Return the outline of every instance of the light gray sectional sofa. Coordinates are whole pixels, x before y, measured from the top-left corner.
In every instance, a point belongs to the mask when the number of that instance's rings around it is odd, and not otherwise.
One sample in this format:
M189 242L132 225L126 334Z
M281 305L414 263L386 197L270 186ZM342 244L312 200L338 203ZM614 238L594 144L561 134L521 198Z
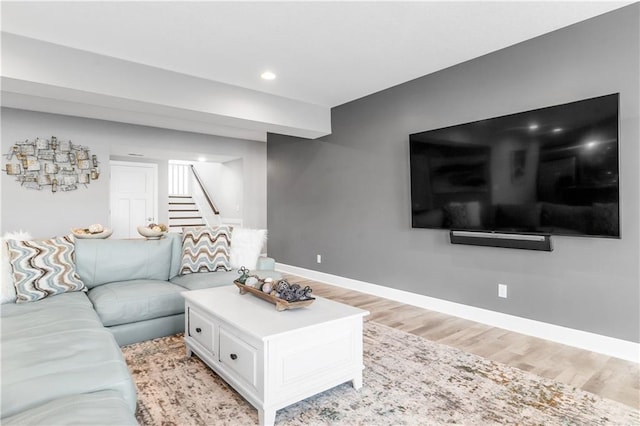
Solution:
M94 425L135 425L136 389L119 346L177 333L184 331L184 302L180 292L231 284L238 275L237 271L200 273L178 276L182 252L180 234L168 234L165 238L158 240L77 240L75 248L76 270L89 291L59 294L35 302L0 305L1 331L1 425ZM259 258L256 274L278 278L273 259Z
M168 234L164 239L156 240L76 240L76 261L77 271L88 290L88 296L102 322L114 335L118 344L125 345L177 333L184 330L184 301L180 293L186 290L200 289L232 284L234 279L239 276L237 271L196 273L179 276L182 254L180 234ZM275 262L271 258L259 258L256 274L263 277L278 275L274 272Z
M79 425L104 424L137 424L133 415L136 405L136 390L121 352L112 335L101 323L88 297L83 292L71 292L30 303L2 305L1 369L2 425L68 424L72 421ZM97 411L86 410L87 406L95 407ZM100 411L104 417L96 416Z

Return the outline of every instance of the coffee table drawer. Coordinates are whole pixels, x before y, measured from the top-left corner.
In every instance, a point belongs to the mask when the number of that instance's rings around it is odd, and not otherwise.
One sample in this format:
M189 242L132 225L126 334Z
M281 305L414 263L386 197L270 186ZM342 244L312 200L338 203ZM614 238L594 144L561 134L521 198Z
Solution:
M188 312L189 318L189 336L205 347L209 352L215 353L213 343L215 341L214 336L214 325L209 321L204 318L191 308L190 307Z
M248 344L240 339L231 332L220 326L220 340L219 361L232 370L242 379L254 387L257 387L257 349Z

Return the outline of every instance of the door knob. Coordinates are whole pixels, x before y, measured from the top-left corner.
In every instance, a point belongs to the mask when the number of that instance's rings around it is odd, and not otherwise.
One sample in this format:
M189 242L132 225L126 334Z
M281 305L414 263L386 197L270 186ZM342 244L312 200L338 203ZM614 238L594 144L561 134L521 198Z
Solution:
M232 360L236 360L238 358L237 354L232 353L231 355L230 353L230 357Z
M200 333L202 331L201 328L199 328L199 327L194 330L198 333Z

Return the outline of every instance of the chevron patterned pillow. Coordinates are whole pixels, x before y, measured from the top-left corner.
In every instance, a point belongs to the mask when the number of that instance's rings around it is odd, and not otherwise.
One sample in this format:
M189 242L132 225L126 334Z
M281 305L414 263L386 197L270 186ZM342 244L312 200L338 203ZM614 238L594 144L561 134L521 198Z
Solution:
M210 227L183 228L183 239L182 243L183 253L180 271L181 275L192 273L203 272L228 271L232 270L229 262L232 227L227 225L220 225L222 226Z
M75 259L75 245L72 235L44 240L18 241L14 240L7 240L15 287L17 296L16 303L23 303L36 301L50 296L72 291L86 291L86 287L76 272Z

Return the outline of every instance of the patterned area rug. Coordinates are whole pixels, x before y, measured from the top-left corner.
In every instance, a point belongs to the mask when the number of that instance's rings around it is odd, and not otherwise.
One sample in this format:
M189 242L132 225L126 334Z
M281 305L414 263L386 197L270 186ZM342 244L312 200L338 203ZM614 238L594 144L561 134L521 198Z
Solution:
M632 408L556 382L394 329L369 321L364 326L364 387L356 392L349 382L278 411L276 425L429 425L452 424L479 425L504 424L535 425L640 425L640 413ZM122 349L138 389L138 409L136 415L141 425L257 425L257 411L195 356L186 359L182 336L178 335L135 344Z

